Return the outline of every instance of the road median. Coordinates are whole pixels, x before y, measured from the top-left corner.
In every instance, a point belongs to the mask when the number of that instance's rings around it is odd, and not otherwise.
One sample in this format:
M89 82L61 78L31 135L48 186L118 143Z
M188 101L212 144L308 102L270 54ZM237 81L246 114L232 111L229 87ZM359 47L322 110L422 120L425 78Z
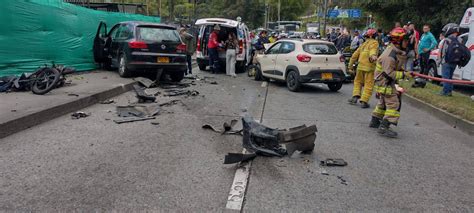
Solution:
M411 88L412 81L408 81L406 82L401 82L401 85L408 90L404 95L404 100L420 109L427 111L432 115L446 122L455 128L457 128L471 135L474 135L474 101L470 100L470 97L456 92L454 92L452 97L441 96L437 94L442 90L440 86L428 83L425 88Z

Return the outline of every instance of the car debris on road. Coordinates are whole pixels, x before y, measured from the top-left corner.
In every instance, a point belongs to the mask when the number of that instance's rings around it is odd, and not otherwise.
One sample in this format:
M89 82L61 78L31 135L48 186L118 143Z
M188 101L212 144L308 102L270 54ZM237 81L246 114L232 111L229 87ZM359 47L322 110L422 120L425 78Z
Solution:
M320 160L320 165L322 166L326 166L330 167L335 166L346 166L348 165L347 162L342 159L332 159L328 158L328 159L321 161Z
M136 97L138 98L138 102L141 103L151 102L155 102L156 98L155 96L150 95L146 94L143 88L138 85L134 84L133 86L136 93Z
M90 116L90 113L87 113L82 111L78 111L76 112L72 114L71 113L71 118L73 119L77 119L84 118Z
M288 129L280 130L267 127L257 122L249 116L242 117L243 131L243 147L251 154L266 156L273 156L282 157L286 155L290 156L296 151L303 153L311 153L314 149L317 129L315 125L309 126L304 125ZM237 159L247 160L252 159L248 156L245 156L240 153L229 153L226 157L225 163L234 162L232 163L242 162ZM223 132L226 130L221 130L216 128L211 125L205 124L203 128L211 129L216 132Z

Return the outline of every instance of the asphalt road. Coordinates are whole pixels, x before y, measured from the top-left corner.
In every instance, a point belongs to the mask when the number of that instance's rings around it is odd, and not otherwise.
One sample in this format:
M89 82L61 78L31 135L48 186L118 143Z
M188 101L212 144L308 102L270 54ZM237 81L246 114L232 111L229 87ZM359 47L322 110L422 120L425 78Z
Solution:
M303 124L316 124L318 128L315 151L310 155L279 158L258 157L253 161L243 211L252 212L377 211L449 211L474 212L474 161L472 137L407 104L403 105L401 122L398 128L400 139L384 139L367 127L371 110L345 104L351 93L351 84L346 84L340 92L332 93L324 86L307 86L299 93L289 92L283 84L271 83L266 88L242 74L237 79L222 75L215 76L216 85L200 81L190 88L200 92L199 96L158 97L158 103L176 99L183 101L175 105L162 107L162 112L154 121L160 125L153 125L151 120L115 125L115 106L137 102L134 93L130 92L115 98L116 104L100 104L83 109L92 116L74 121L67 115L0 140L0 210L35 211L130 211L151 210L189 212L224 212L236 165L223 165L224 154L242 151L240 136L224 135L200 128L204 124L219 125L248 113L270 127L287 128ZM341 168L322 168L318 161L326 158L343 158L349 165ZM329 175L320 174L325 169ZM211 76L208 72L199 75ZM348 184L342 184L341 178Z

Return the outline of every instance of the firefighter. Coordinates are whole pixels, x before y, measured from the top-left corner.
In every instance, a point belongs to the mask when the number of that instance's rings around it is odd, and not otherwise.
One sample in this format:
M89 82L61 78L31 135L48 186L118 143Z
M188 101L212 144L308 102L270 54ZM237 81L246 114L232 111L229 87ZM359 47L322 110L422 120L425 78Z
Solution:
M378 50L379 44L375 39L376 33L376 29L369 29L364 36L366 37L366 41L354 52L348 64L349 72L353 73L353 65L356 61L358 62L354 84L352 98L348 100L350 104L356 104L360 99L361 108L370 108L369 100L372 95L373 88L374 82L374 77L375 63L377 59L378 54ZM363 92L361 91L364 86Z
M372 118L369 127L374 128L378 128L378 133L387 137L396 138L398 133L391 129L389 125L397 125L400 116L401 100L401 94L404 90L398 86L397 81L406 77L408 77L403 70L403 65L406 61L406 54L405 50L408 44L408 37L406 31L402 28L396 28L391 31L390 36L391 42L380 56L377 61L375 73L375 88L376 96L379 100L372 114Z

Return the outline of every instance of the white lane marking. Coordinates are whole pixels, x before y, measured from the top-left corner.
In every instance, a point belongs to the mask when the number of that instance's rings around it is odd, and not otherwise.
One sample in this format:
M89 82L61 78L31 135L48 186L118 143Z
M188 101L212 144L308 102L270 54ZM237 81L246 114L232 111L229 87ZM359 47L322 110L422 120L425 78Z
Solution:
M243 204L249 176L250 173L251 161L247 161L239 164L235 173L234 179L229 193L228 200L226 206L227 209L229 209L241 211ZM244 149L243 153L246 153L246 150Z
M243 162L238 165L235 174L233 182L231 187L226 205L227 210L228 209L241 211L243 206L243 203L250 173L250 170L252 161L246 161L248 162ZM242 152L242 153L246 154L248 153L246 149L244 148ZM257 120L258 123L261 120Z

